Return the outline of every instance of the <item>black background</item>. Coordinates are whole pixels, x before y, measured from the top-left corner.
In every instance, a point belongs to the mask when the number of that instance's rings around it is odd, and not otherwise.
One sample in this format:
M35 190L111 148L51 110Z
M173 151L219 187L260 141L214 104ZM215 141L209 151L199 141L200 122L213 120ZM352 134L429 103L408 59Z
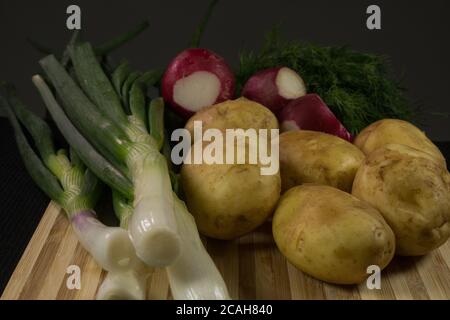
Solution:
M262 42L264 33L281 21L283 34L289 39L299 39L327 45L348 45L355 49L387 55L391 57L396 76L403 79L412 99L423 106L423 113L415 120L429 135L433 140L450 140L449 120L450 106L448 101L450 65L450 44L448 40L450 28L450 1L440 0L418 1L396 0L378 1L354 0L313 0L279 1L222 0L218 5L205 34L202 44L224 56L231 65L236 66L239 48L258 48ZM78 4L82 10L82 26L89 40L99 43L133 26L143 19L148 18L152 27L133 42L115 53L116 60L126 56L139 69L165 66L176 53L185 48L196 25L206 8L208 0L176 1L172 0L120 1L92 0L88 1L44 0L35 1L11 0L0 0L0 80L14 81L26 102L41 114L44 110L43 105L31 83L30 78L32 74L40 71L37 62L40 56L26 41L27 36L36 39L60 53L69 36L69 32L66 28L66 7L71 4ZM371 4L380 5L382 12L382 30L369 31L366 27L366 8Z
M412 99L423 106L423 113L415 120L433 140L450 141L449 117L441 114L450 114L450 106L448 101L450 64L450 44L448 40L450 28L450 1L440 0L418 1L396 0L385 1L347 0L274 1L222 0L217 7L201 44L223 55L235 68L238 61L238 53L241 48L256 49L262 43L264 33L280 22L282 31L287 39L304 40L326 45L348 45L354 49L390 55L396 77L402 77ZM44 0L35 1L11 0L0 0L0 79L12 82L16 85L23 100L38 113L43 114L44 107L30 80L33 74L40 71L37 62L41 55L31 48L26 38L30 37L50 47L57 53L61 52L70 35L66 27L66 7L71 4L78 4L82 10L82 27L87 38L95 43L100 43L132 27L142 20L148 18L151 24L150 28L136 40L116 52L113 56L118 60L125 56L139 69L164 67L174 55L186 47L194 29L205 10L208 0L176 1L172 0L120 1L92 0L88 1ZM27 244L49 200L37 188L26 173L15 147L11 128L5 119L0 119L0 294ZM371 4L380 5L382 12L382 31L369 31L366 27L366 7ZM450 155L450 144L439 144L448 160Z

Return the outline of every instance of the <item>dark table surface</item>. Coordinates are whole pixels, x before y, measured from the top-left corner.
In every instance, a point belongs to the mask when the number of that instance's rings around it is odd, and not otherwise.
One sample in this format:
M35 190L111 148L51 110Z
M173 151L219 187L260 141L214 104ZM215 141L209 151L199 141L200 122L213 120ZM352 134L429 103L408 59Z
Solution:
M25 170L24 166L19 155L16 147L12 129L6 119L0 117L0 192L1 196L0 207L0 294L2 293L12 273L34 232L48 204L49 200L35 185ZM445 156L448 162L450 158L450 142L437 142L437 144Z

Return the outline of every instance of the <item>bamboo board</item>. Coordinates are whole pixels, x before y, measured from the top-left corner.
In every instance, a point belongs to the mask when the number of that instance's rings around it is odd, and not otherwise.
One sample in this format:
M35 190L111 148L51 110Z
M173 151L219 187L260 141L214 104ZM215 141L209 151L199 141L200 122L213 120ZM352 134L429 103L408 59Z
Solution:
M256 231L235 241L226 241L207 240L206 246L223 276L233 299L446 299L450 299L450 241L437 250L422 258L410 258L398 257L383 271L381 279L381 290L368 290L364 282L361 286L339 286L327 284L309 277L288 263L275 246L268 223ZM1 299L94 299L98 288L104 278L105 274L79 244L66 219L57 205L50 203L41 221L14 272L3 294ZM171 299L170 289L164 270L158 270L150 277L148 285L148 299ZM66 282L69 275L65 269L71 265L78 265L81 270L81 289L67 289Z

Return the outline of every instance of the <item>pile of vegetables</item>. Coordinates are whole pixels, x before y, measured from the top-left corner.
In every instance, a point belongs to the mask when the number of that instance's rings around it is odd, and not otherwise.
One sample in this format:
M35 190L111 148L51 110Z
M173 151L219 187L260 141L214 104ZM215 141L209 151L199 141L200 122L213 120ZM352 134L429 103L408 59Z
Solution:
M176 55L162 74L157 69L145 72L133 71L127 61L113 66L107 58L109 52L136 34L137 30L97 48L74 34L61 60L49 54L39 62L44 72L32 79L56 125L70 146L70 157L62 150L55 152L48 127L45 122L28 111L9 86L5 86L0 102L7 109L21 154L32 177L46 194L63 207L82 245L109 274L98 291L98 299L128 298L145 299L146 278L154 268L166 268L173 297L177 299L228 299L229 295L222 277L203 245L199 234L222 240L234 239L254 230L272 217L273 237L282 254L296 267L318 279L339 284L354 284L365 280L368 265L377 265L383 270L395 255L423 255L445 243L450 235L450 178L444 158L437 147L416 127L402 119L409 119L413 112L398 83L389 76L384 58L347 49L281 41L273 32L259 53L241 53L239 70L235 73L219 54L198 46L209 16L217 1L213 1L193 38L193 46ZM262 162L225 164L185 163L179 168L171 163L169 137L173 129L182 126L191 134L199 121L203 130L212 129L223 132L227 129L283 130L281 137L271 137L279 148L279 171L271 175L261 175ZM107 227L97 220L94 209L102 185L111 188L114 210L121 227ZM34 141L39 157L23 135L22 126L28 130ZM191 140L191 150L209 145L211 141ZM150 98L147 94L147 87L156 87L163 97Z
M273 31L260 53L241 53L240 67L236 75L237 99L223 102L201 108L188 121L185 128L192 132L195 122L201 121L204 129L272 129L280 127L283 132L279 138L280 174L270 178L254 173L256 165L248 163L231 165L203 164L183 164L181 171L181 180L188 206L195 217L200 231L207 236L219 239L234 239L257 228L273 214L272 228L276 244L289 261L303 271L321 280L339 284L353 284L362 282L367 276L367 268L373 264L384 269L395 255L423 255L445 243L450 235L450 181L444 158L437 147L416 127L403 119L410 119L414 111L400 86L388 73L388 65L384 57L356 52L346 48L325 47L294 42L283 42ZM203 62L202 67L214 73L217 59L215 54L209 65ZM193 141L192 150L199 144L208 145L208 141ZM177 62L176 57L166 72L166 77Z
M353 144L354 137L338 118L350 121L350 131L357 133L360 128L355 119L345 117L339 109L335 115L318 93L307 93L308 83L290 67L305 71L290 60L287 65L263 65L266 69L256 71L242 87L242 97L202 108L187 121L185 128L192 133L196 121L202 123L202 130L215 129L223 132L227 129L277 129L280 123L283 132L279 138L279 157L280 173L267 177L258 173L259 163L211 164L184 163L181 170L181 182L189 208L196 219L200 232L207 236L219 239L234 239L257 228L273 214L272 228L276 244L289 261L303 271L321 280L338 284L354 284L362 282L367 276L367 268L372 265L384 269L395 255L423 255L445 243L450 235L450 175L447 170L445 160L439 150L418 128L406 121L397 119L386 119L375 121L357 135ZM193 142L191 150L196 150L198 145L213 143L199 139ZM396 86L395 93L390 92L390 98L402 100L400 91ZM366 113L359 125L366 124L375 114ZM386 78L382 83L388 87L394 83ZM400 111L408 107L393 103ZM311 61L300 64L306 69ZM323 80L316 89L325 85ZM384 77L380 71L376 77ZM386 108L394 114L398 111ZM334 63L345 63L338 59Z

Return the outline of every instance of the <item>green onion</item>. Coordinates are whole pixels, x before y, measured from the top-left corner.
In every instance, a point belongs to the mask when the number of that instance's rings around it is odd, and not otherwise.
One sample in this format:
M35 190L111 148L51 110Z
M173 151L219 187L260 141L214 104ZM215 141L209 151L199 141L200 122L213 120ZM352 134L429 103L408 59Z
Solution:
M158 149L161 150L163 146L164 142L164 102L162 98L155 99L150 103L149 112L149 121L150 133L156 142Z
M191 47L199 47L204 31L210 18L212 14L214 9L218 2L218 0L211 0L205 13L199 25L196 29L193 36L192 37L190 44Z
M116 68L112 75L112 81L117 94L121 96L121 89L125 81L128 77L131 72L129 64L127 61L124 61Z
M83 132L83 136L89 137L91 143L102 153L109 155L108 159L117 159L116 164L124 163L126 161L127 151L129 144L129 140L125 133L100 112L73 80L52 54L41 60L40 63L57 92L65 107L65 110L68 116L78 129Z
M175 263L167 267L167 273L173 297L177 300L226 300L231 299L224 281L219 271L215 265L212 259L207 252L202 242L197 229L194 218L188 211L185 204L174 194L176 218L182 240L182 253Z
M28 129L35 143L35 145L39 152L41 158L50 171L58 177L61 177L63 171L67 170L68 163L64 161L64 157L55 156L55 149L52 140L50 128L48 126L43 120L27 110L25 106L17 96L15 90L11 87L7 88L8 94L8 99L14 107L14 111L19 119Z
M78 166L84 168L85 166L81 159L75 150L71 146L70 149L70 161L74 166Z
M71 122L57 102L51 91L40 76L34 76L33 81L40 93L48 110L62 134L67 141L77 153L83 162L104 182L109 185L114 185L116 190L129 199L133 199L133 187L131 182L122 172L109 162L99 153L91 145L80 133Z
M115 190L112 190L112 194L113 204L114 211L120 223L120 226L125 229L128 230L129 221L133 213L133 208L132 206L126 198L122 197L122 195Z
M26 39L29 44L38 52L45 55L51 54L52 50L46 46L33 39L28 37L27 39Z
M74 161L70 162L65 151L61 150L52 156L61 158L60 162L65 164L58 169L59 176L54 176L45 166L30 146L16 117L16 113L20 115L19 119L25 119L22 123L35 139L35 143L42 146L52 146L50 130L46 123L25 108L16 97L9 99L0 94L0 103L6 108L10 121L13 126L18 147L26 168L29 173L38 186L53 200L63 207L80 242L83 246L104 269L116 272L128 270L136 265L138 261L127 232L121 228L104 226L97 218L93 209L102 191L102 187L95 175L84 167L77 158L76 154L71 155ZM52 152L47 148L44 155L49 157Z
M132 86L135 81L141 76L141 72L133 71L135 72L131 72L123 84L121 89L121 93L123 105L127 112L128 113L130 114L131 112L129 104L129 93Z
M99 55L106 55L110 53L136 37L146 29L147 29L149 25L148 21L143 21L131 30L101 45L96 48L96 53Z
M52 55L41 60L41 64L43 68L63 103L68 117L83 136L89 139L95 149L112 164L125 166L133 184L133 204L134 212L132 218L129 222L129 232L138 256L146 263L151 266L165 266L173 262L180 255L180 239L178 234L174 211L171 182L165 157L159 153L158 145L151 135L131 121L117 116L111 116L115 121L110 120L105 109L109 101L114 104L117 100L110 81L104 81L103 72L97 65L89 70L84 66L84 61L72 63L78 78L86 84L95 83L96 87L83 86L93 101L88 98ZM132 81L128 79L123 85L122 92L129 92L129 87L137 78ZM99 64L94 59L90 59L86 64ZM85 163L90 169L93 164ZM118 115L118 109L112 112ZM74 50L73 57L77 54ZM109 185L114 188L114 184Z
M61 200L63 191L57 180L45 166L33 150L27 141L19 123L6 99L2 96L0 96L0 102L7 112L8 117L14 129L16 142L22 159L28 159L23 163L33 180L48 196L59 204L61 204Z
M145 86L156 86L160 80L162 76L163 72L160 70L149 70L151 71L144 72L136 81L141 84Z
M144 300L146 296L147 286L147 279L150 273L148 272L141 272L134 270L130 270L123 272L108 272L106 276L98 290L96 297L97 300Z
M61 62L61 63L64 67L68 67L67 66L70 61L70 48L75 45L78 41L80 36L80 32L79 30L75 30L72 35L67 46L62 55Z
M131 40L135 38L146 29L147 29L149 25L148 21L143 21L134 27L130 30L114 38L95 48L95 53L99 56L105 56L115 50L119 48ZM39 52L46 55L52 54L52 50L31 38L27 38L27 40L33 48L34 48ZM76 29L73 33L69 42L69 46L74 44L78 40L80 36L80 31ZM70 59L67 49L62 56L61 62L65 67Z
M132 86L129 96L130 96L129 101L130 110L135 122L135 124L147 132L146 119L146 99L141 83L135 82Z
M126 121L126 116L122 108L121 103L115 91L113 86L103 71L97 60L96 56L92 47L89 43L75 44L69 51L78 81L84 91L90 99L104 115L108 117L119 127L123 130L126 129L122 126Z

